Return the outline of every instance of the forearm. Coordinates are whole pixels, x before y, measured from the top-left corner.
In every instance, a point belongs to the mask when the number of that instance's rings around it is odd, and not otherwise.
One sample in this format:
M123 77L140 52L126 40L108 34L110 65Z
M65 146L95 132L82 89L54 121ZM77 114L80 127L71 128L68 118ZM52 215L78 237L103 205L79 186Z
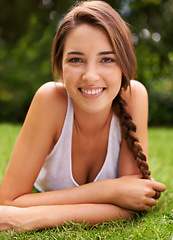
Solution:
M59 205L82 204L112 204L118 206L122 208L136 211L145 210L149 209L151 206L155 206L158 202L154 198L156 191L163 192L166 188L164 184L154 181L142 179L138 176L125 176L115 179L109 179L101 181L85 184L81 186L69 189L32 194L24 194L13 199L9 200L6 197L6 201L0 203L2 205L8 205L22 207L38 206L49 205Z
M98 223L102 223L111 220L117 220L121 218L127 219L129 218L133 218L133 214L129 212L114 205L108 204L76 204L72 205L60 205L38 206L24 208L10 207L6 207L2 213L3 223L4 228L0 230L6 229L10 229L11 227L15 227L15 229L24 230L30 230L47 228L51 228L57 225L61 225L65 222L75 221L80 223L84 221L90 225ZM2 226L1 221L0 226Z
M52 191L41 193L34 193L26 194L22 195L11 201L7 201L6 200L5 205L9 205L13 206L22 207L36 206L45 205L62 205L73 204L94 203L113 203L109 201L109 194L110 196L109 190L110 186L112 188L112 184L116 184L116 179L113 180L105 180L91 183L83 185L78 187L67 189L62 190Z

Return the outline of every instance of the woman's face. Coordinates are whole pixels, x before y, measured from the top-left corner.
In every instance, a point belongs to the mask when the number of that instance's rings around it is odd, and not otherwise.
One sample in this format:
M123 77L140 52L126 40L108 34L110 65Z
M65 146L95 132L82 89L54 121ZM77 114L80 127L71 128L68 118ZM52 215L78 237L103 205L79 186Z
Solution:
M71 31L67 36L64 48L62 63L62 73L60 77L61 81L63 82L75 105L83 110L87 112L94 113L105 110L105 108L111 108L112 101L118 93L120 89L121 85L122 76L122 72L120 68L117 63L115 54L108 38L104 32L100 29L96 27L91 26L87 24L81 24Z

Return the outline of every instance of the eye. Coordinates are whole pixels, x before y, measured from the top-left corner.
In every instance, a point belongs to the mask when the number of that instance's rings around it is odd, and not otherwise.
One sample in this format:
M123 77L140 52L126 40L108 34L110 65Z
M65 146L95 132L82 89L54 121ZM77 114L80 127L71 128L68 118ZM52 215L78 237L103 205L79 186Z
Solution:
M81 58L72 58L68 60L70 61L68 62L75 63L79 63L83 62Z
M101 62L106 63L110 63L115 62L115 59L114 58L104 57L101 61Z

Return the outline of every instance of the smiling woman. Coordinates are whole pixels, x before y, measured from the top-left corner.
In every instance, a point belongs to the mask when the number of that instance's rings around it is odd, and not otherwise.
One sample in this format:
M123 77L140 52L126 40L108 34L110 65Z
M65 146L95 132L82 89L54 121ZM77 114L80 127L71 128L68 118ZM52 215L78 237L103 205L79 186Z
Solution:
M148 99L146 90L142 84L134 80L136 61L131 42L130 30L116 11L103 1L85 1L79 3L71 9L62 22L54 38L52 49L52 69L54 78L58 76L60 83L53 82L43 85L37 92L34 97L22 128L17 140L1 185L0 194L0 211L0 230L6 230L11 228L29 230L51 227L70 221L82 222L84 220L90 224L100 223L110 220L118 220L122 218L133 218L135 211L146 210L157 204L156 199L160 197L160 192L165 191L165 185L150 179L150 172L148 168L147 150L147 133ZM32 194L33 185L41 192Z
M78 116L78 106L86 112L95 112L105 111L106 108L110 113L111 106L113 100L120 90L121 85L122 73L121 69L116 61L116 56L108 38L102 30L96 27L86 24L81 24L69 32L64 47L62 62L62 74L59 76L73 100L75 115ZM90 94L97 90L99 92L96 94ZM91 101L91 99L95 99L95 102Z

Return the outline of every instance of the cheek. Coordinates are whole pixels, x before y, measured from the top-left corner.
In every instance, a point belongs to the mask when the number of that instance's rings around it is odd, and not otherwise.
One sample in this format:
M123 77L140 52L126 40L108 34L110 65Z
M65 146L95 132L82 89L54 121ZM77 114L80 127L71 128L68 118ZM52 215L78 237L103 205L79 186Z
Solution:
M120 71L113 71L109 73L109 82L111 83L112 87L117 87L118 89L121 85L122 81L122 72Z
M112 90L113 98L116 97L119 92L121 88L122 78L122 74L119 70L118 72L114 73L116 72L112 73L112 77L110 77L109 85L111 90Z
M63 72L63 81L64 83L68 83L69 85L69 81L71 85L75 84L74 85L79 81L81 80L82 72L81 68L74 67L66 66L68 67L64 67Z
M77 82L76 78L76 74L68 68L64 69L65 71L63 73L63 82L67 91L70 93L70 92L74 91L74 88L76 88L76 84Z

